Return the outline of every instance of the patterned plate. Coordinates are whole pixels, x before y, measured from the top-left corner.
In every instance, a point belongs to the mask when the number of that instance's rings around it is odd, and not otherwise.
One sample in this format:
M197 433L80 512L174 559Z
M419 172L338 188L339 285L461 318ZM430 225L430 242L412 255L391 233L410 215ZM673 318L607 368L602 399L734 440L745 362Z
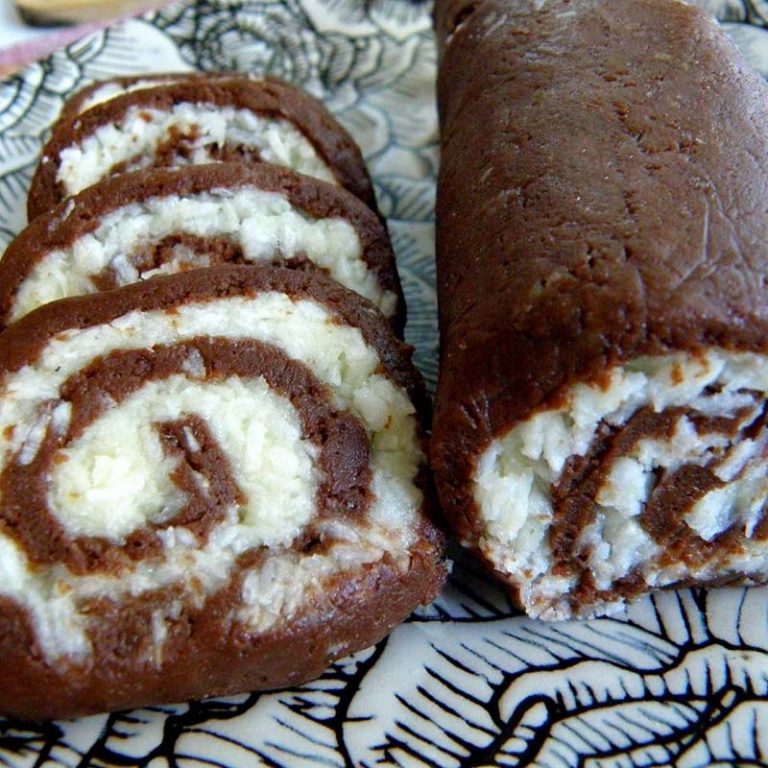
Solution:
M38 725L0 720L0 766L231 766L503 766L768 766L768 589L665 593L633 605L624 618L547 625L522 618L479 570L459 555L445 594L376 647L335 664L317 681L301 688ZM417 346L417 362L431 383L435 380L437 348L433 252L433 201L438 152L434 98L435 52L427 4L402 0L201 0L167 9L82 40L0 85L0 240L4 246L22 226L25 194L45 133L67 95L91 80L111 75L186 68L232 69L283 76L321 97L360 142L373 173L382 210L389 220L409 305L409 339ZM761 72L768 75L768 0L698 0L725 21L734 38Z

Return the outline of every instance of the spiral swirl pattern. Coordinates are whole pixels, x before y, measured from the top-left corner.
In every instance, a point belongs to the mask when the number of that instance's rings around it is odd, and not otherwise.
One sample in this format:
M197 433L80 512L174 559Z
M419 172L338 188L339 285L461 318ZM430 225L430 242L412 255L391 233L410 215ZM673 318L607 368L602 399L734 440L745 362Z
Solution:
M353 602L366 595L346 594L346 583L383 568L405 581L420 551L430 552L433 574L439 550L431 541L418 479L423 460L415 411L407 390L416 385L415 374L384 320L329 281L319 281L325 295L315 297L319 278L287 271L236 267L203 270L45 308L5 332L0 413L0 596L15 605L15 619L0 608L0 626L27 624L35 650L57 674L69 668L92 670L115 637L130 645L130 664L162 670L184 652L184 637L178 637L181 616L194 624L213 614L219 630L252 640L313 615L328 600ZM409 611L425 596L414 594Z
M121 175L103 181L36 218L7 249L0 264L0 322L13 322L42 304L61 298L110 289L161 274L170 274L223 263L277 263L297 268L316 267L324 270L338 282L368 298L399 325L402 312L401 290L388 233L378 217L347 191L297 174L285 168L265 163L253 168L232 162L189 167L183 171L160 169Z
M698 355L682 354L640 358L610 370L601 382L574 385L562 398L564 405L539 412L490 445L478 462L475 478L475 496L484 528L478 546L500 572L513 582L532 611L551 617L614 608L653 585L662 586L688 581L725 582L768 571L764 540L768 533L767 426L768 363L762 355L711 349Z
M66 114L55 124L32 181L28 201L28 214L31 219L108 176L147 168L180 167L216 162L236 162L247 165L270 162L347 189L369 205L376 206L371 183L359 149L342 126L327 111L321 103L285 82L269 79L259 80L243 77L201 79L192 77L146 88L131 89L130 85L117 84L114 95L80 114Z

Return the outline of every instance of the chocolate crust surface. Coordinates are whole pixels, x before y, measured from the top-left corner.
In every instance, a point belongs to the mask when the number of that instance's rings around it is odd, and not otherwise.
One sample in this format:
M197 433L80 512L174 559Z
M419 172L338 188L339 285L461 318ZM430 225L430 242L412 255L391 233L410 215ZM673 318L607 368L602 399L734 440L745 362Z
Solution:
M638 358L682 352L695 356L709 349L765 354L768 350L768 297L764 275L768 266L768 218L756 202L768 195L768 92L762 78L750 68L714 21L700 9L670 0L547 2L491 0L449 2L440 0L435 12L441 62L438 85L442 148L437 208L438 285L442 350L432 453L441 505L461 538L476 542L483 531L471 486L478 459L491 442L538 412L560 407L566 392L580 381L598 384L607 370Z
M120 601L107 595L85 598L92 653L85 659L50 662L25 609L13 599L0 595L0 712L23 720L73 717L102 711L300 684L318 675L331 661L379 641L418 605L434 599L444 582L443 536L430 519L427 479L420 475L415 482L423 492L423 506L416 512L405 564L399 549L358 566L346 564L287 619L258 632L232 617L249 571L272 554L269 546L245 551L237 560L231 580L199 605L184 599L172 585ZM370 501L367 436L357 417L336 409L328 386L314 379L310 369L255 340L201 339L141 347L94 357L92 363L67 379L61 395L72 407L66 441L74 440L105 410L118 406L148 380L173 378L194 362L196 380L248 377L261 370L268 384L293 401L309 438L322 447L318 461L331 481L318 485L318 519L331 518L351 526L339 541L374 524L362 521ZM160 311L171 318L187 305L273 293L319 302L331 312L330 326L355 326L380 360L379 372L424 405L423 383L410 362L411 349L396 338L381 314L363 300L324 276L275 267L222 266L157 279L108 292L58 301L36 310L0 334L0 377L26 369L54 339L67 341L67 332L118 322L124 315ZM16 521L17 507L34 506L35 474L43 463L55 464L55 436L47 431L31 462L21 459L1 471L4 509L0 510L0 532L18 543L36 569L60 561L74 574L122 573L132 562L156 556L149 525L116 545L104 546L98 539L68 538L47 524L42 514ZM211 449L205 425L193 416L158 425L165 448L184 457L177 482L189 489L205 487L204 496L218 499L216 510L197 508L196 490L188 507L162 524L186 528L205 543L215 523L237 499L237 487L225 461ZM314 521L288 550L296 558L321 556L336 543L334 531ZM166 616L161 658L153 657L151 628L158 612ZM28 498L20 505L8 497L23 487L15 480L30 473Z
M69 122L88 108L87 103L97 92L107 84L113 85L121 89L129 89L140 83L146 83L148 87L159 86L171 81L193 81L219 79L235 79L242 76L238 72L212 72L180 71L138 76L129 76L112 78L106 81L97 81L79 90L66 101L62 109L58 122Z
M96 230L104 217L123 206L135 202L139 203L155 198L195 196L208 191L231 190L249 187L282 195L293 205L318 219L339 217L350 222L360 239L362 258L375 275L381 289L397 295L397 307L392 321L398 331L405 324L405 304L388 233L384 224L359 198L342 188L295 173L287 168L267 163L250 166L233 163L216 163L190 166L183 169L151 169L110 177L66 200L33 220L8 247L0 262L0 325L8 325L16 292L33 267L49 253L65 248L77 239ZM237 252L219 254L222 261L237 260ZM193 251L212 244L202 242L191 244Z
M210 605L204 614L193 610L177 618L161 672L149 665L138 669L125 658L138 629L151 619L151 599L128 610L104 603L98 610L115 615L115 635L100 639L101 662L87 670L77 666L59 674L44 662L26 617L12 601L0 597L0 643L4 683L0 701L4 715L26 720L59 719L143 706L149 703L167 703L260 690L272 690L301 684L319 676L333 660L375 644L402 622L417 604L430 602L437 595L445 579L444 568L436 554L443 545L428 528L422 545L414 553L406 574L384 562L365 568L362 572L339 577L337 586L302 615L296 616L289 625L259 636L248 635L240 626L222 626L226 596L220 598L221 606Z
M309 141L332 171L340 186L346 188L370 207L375 208L373 188L359 148L352 138L319 101L286 82L271 78L256 80L239 77L227 78L216 76L212 78L186 78L168 85L129 92L97 105L81 114L72 114L67 110L53 128L51 137L44 148L30 187L27 209L29 220L53 207L64 198L64 193L57 179L59 153L67 147L79 142L102 126L115 122L132 107L166 110L179 103L205 104L247 110L260 115L282 118L293 124Z

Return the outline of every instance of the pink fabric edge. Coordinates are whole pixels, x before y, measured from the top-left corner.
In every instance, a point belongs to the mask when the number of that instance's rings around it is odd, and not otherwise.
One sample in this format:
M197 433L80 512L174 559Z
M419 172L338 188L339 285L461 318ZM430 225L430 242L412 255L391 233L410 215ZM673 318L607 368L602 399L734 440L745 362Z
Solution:
M0 76L8 74L47 56L87 35L107 28L113 25L157 9L169 4L171 0L162 0L148 3L146 7L135 12L119 16L114 19L59 29L40 38L16 43L4 48L0 49Z

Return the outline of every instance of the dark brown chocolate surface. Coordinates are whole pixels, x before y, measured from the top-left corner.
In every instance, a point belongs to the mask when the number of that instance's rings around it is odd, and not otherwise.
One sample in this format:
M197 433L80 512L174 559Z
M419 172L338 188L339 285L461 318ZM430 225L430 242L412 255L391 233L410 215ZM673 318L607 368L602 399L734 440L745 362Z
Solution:
M320 102L288 83L271 78L260 80L215 77L190 79L168 85L131 92L97 105L79 115L71 115L67 110L53 128L51 138L44 149L30 188L27 211L30 220L53 207L64 197L57 179L59 153L65 148L81 141L102 125L117 121L131 106L168 111L175 103L190 102L250 110L255 113L288 120L311 142L320 156L328 165L339 183L372 208L376 206L372 185L358 146L347 132L330 114Z
M207 598L202 608L187 603L170 623L159 661L150 654L152 615L181 597L174 589L152 592L116 603L102 596L82 607L89 617L88 636L96 652L92 659L59 666L47 663L24 610L12 601L0 597L0 713L26 719L58 718L164 702L299 684L321 673L330 661L378 641L419 604L433 600L445 580L442 536L429 520L427 494L405 571L387 559L339 574L292 617L267 631L255 632L232 618L232 607L238 603L244 572L271 554L264 548L241 555L230 583ZM64 395L73 405L68 435L47 435L35 461L21 468L28 473L46 474L38 464L55 461L60 441L73 440L110 400L118 402L148 379L168 377L178 371L194 347L202 360L202 379L257 375L295 403L306 435L322 447L319 462L325 478L319 491L319 515L359 521L369 501L368 439L356 418L332 409L327 388L304 367L263 342L197 338L166 347L116 352L97 359L67 382ZM157 279L118 290L55 302L34 311L0 335L0 376L33 362L51 337L65 330L107 323L130 311L170 310L185 304L276 290L297 298L312 298L326 305L338 323L356 326L380 356L382 373L423 401L423 386L410 361L410 349L396 338L382 316L369 304L324 276L271 267L222 266ZM19 465L15 462L2 475L4 508L0 524L37 563L65 560L74 572L117 571L132 561L158 556L151 525L127 538L118 556L111 558L96 539L69 540L51 526L52 518L29 508L36 481L7 484ZM222 508L238 498L239 490L206 425L193 418L156 425L166 451L184 456L174 482L186 488L186 469L205 477L216 504L199 504L193 493L180 518L202 541ZM310 526L293 549L311 556L334 543Z
M13 299L21 283L39 261L52 251L66 248L76 239L97 229L103 218L124 205L169 196L187 197L213 190L251 187L285 196L289 203L316 219L342 217L353 226L360 240L362 258L375 274L382 289L398 295L398 310L394 319L395 327L401 331L405 321L405 307L392 248L385 225L368 207L347 190L296 173L280 166L265 163L253 166L230 163L216 163L176 169L156 169L125 174L109 178L60 203L31 222L8 247L0 262L0 328L7 323ZM213 256L228 242L226 238L213 238L214 242L186 242L194 249ZM147 261L147 269L154 269L163 254L137 253L134 262ZM115 286L109 273L102 275L100 285L104 290ZM219 254L224 261L238 261L239 254L230 250Z
M491 440L541 409L556 405L567 388L579 381L597 381L606 368L639 356L714 347L768 352L768 218L759 202L768 196L768 89L710 17L699 9L671 0L554 0L543 5L533 0L438 0L436 15L441 60L438 87L443 145L437 207L438 281L442 351L432 456L442 506L460 534L471 539L479 528L470 485L475 460Z

